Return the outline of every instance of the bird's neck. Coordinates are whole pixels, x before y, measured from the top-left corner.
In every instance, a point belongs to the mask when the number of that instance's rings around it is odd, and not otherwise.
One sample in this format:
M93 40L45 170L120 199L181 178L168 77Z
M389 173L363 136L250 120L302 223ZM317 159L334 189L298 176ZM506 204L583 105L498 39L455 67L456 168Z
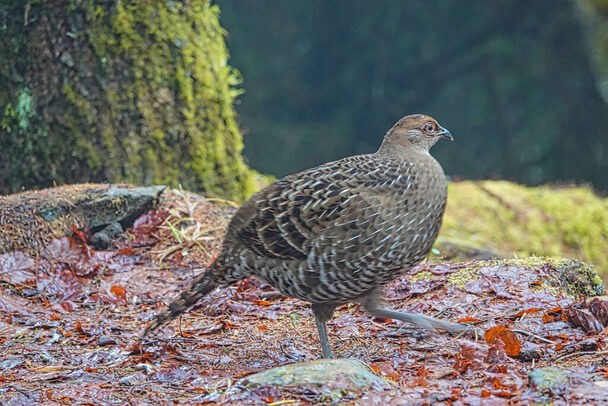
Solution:
M427 158L427 157L431 157L428 147L421 145L419 146L410 144L406 145L403 145L393 141L385 139L376 153L377 155L400 160L409 161Z

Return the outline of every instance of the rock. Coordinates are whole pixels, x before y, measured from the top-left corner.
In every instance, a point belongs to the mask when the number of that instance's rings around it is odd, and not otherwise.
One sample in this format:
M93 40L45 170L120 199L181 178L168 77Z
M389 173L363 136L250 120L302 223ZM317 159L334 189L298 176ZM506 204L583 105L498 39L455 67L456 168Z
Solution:
M140 364L136 364L134 368L137 371L143 371L147 374L145 375L149 375L154 372L155 372L155 368L153 365L145 363L138 363Z
M354 390L361 390L366 389L375 384L384 387L389 387L388 382L376 375L364 364L357 360L345 359L321 359L307 362L291 364L275 368L248 376L244 380L248 381L250 385L259 386L269 385L278 386L313 385L322 386L337 379L341 374L349 383L349 389Z
M536 392L536 400L543 402L566 393L569 385L569 371L553 367L548 367L544 368L535 368L529 375L529 383L532 390Z
M98 339L98 346L102 346L115 345L117 344L116 340L111 337L107 336L100 336Z
M138 373L131 374L124 377L119 380L119 384L125 386L134 386L143 384L146 380L146 376L140 372L136 372Z
M105 249L109 248L113 239L122 234L124 230L119 222L112 222L106 226L99 231L94 234L90 240L90 244L96 249Z
M436 242L433 250L431 254L431 258L436 258L445 261L485 260L488 260L505 257L505 255L485 248L480 248L461 242L456 242L440 237Z
M36 191L27 191L22 193L0 197L0 255L15 250L24 250L31 253L38 253L54 239L72 235L74 227L81 230L88 229L95 235L93 242L96 248L107 248L115 237L132 224L140 215L157 206L165 186L133 187L124 185L83 184L57 187Z

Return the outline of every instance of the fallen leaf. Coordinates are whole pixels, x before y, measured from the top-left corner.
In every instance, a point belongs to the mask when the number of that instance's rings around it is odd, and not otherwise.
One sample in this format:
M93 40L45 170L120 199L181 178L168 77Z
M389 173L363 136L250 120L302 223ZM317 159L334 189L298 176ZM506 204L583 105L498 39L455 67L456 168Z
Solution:
M486 331L484 335L484 339L487 343L492 344L499 340L505 345L505 351L508 355L512 357L516 357L520 353L522 345L521 343L513 332L502 325L490 328Z
M572 308L568 310L567 320L572 326L581 328L584 332L601 332L604 328L603 324L587 309L582 309Z
M514 315L513 317L521 317L521 316L536 312L540 311L542 309L538 308L529 308L531 309L526 309L519 312Z
M31 368L30 371L42 373L53 372L72 370L76 369L73 367L66 366L60 365L49 365L47 366L43 366Z
M463 318L458 319L459 324L460 323L475 322L480 322L481 320L477 318L473 317L465 317Z

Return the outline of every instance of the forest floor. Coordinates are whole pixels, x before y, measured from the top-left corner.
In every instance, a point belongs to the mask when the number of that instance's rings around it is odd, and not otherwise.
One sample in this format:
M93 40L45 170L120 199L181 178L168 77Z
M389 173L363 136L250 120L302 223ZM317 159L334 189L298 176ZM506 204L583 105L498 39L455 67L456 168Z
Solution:
M450 283L450 275L476 265L472 263L424 263L386 287L385 298L392 308L424 313L447 320L471 323L484 331L483 337L468 337L417 331L400 322L370 317L355 305L341 307L329 325L330 341L335 357L359 359L387 381L389 387L374 387L362 391L354 390L341 378L321 386L280 387L247 385L247 375L274 367L320 357L320 347L309 304L282 296L269 286L249 279L234 286L212 292L194 310L141 343L139 337L147 322L216 257L233 208L214 204L193 194L168 192L161 207L140 217L112 251L96 251L88 245L86 231L53 242L37 256L17 251L0 256L0 403L4 405L65 404L103 405L112 404L374 404L517 404L535 401L575 404L608 402L607 328L608 308L604 299L576 300L562 292L543 288L552 267L550 261L539 267L528 268L503 262L481 268L480 277L461 285ZM560 367L550 384L529 378L533 371L546 372L545 367ZM431 280L417 277L423 272L434 276Z

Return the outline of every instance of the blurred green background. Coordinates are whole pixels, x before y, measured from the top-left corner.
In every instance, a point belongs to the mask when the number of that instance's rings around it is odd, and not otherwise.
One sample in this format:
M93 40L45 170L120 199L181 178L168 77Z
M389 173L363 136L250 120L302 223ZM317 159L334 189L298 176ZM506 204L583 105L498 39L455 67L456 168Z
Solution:
M412 0L408 1L326 0L183 0L56 0L0 0L0 193L81 181L97 181L181 185L188 189L242 201L260 186L256 171L278 177L337 158L376 150L386 130L405 113L431 114L455 134L456 143L439 143L434 152L452 179L500 178L530 185L545 183L586 183L602 194L608 193L608 35L608 0Z
M604 193L608 190L608 107L600 92L603 71L608 70L608 61L603 65L596 51L608 53L608 41L600 42L607 1L533 0L488 1L484 0L417 0L405 1L325 0L258 1L221 0L221 22L229 33L227 41L232 63L243 74L245 91L237 108L245 135L245 154L252 168L279 176L347 155L375 151L385 131L402 115L420 112L430 114L454 133L456 143L440 143L433 151L449 174L456 178L502 178L529 184L552 182L588 182Z

